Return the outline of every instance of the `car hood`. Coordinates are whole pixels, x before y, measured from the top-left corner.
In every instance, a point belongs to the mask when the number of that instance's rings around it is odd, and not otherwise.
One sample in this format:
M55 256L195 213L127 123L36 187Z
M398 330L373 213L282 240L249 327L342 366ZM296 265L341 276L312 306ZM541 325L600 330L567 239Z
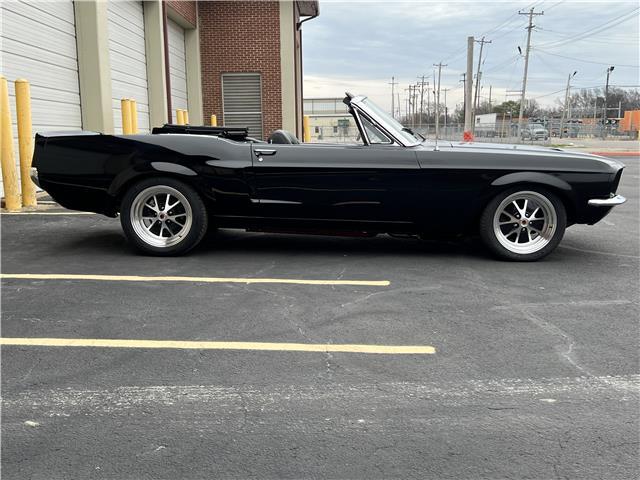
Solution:
M551 167L550 170L597 171L604 171L615 172L625 165L610 158L583 152L573 151L555 147L547 147L534 145L494 143L438 141L438 150L451 152L458 159L463 158L483 166L492 165L506 161L514 167L544 169ZM427 152L436 150L435 141L426 140L417 146L420 158Z

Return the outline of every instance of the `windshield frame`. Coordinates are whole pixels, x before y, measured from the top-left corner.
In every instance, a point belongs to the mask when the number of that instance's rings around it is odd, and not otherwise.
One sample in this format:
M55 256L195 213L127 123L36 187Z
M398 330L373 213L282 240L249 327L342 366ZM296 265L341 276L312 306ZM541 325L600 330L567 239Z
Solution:
M406 128L404 126L365 96L355 96L349 99L351 106L356 108L376 123L394 139L397 144L407 147L412 147L423 143L411 133L402 129Z

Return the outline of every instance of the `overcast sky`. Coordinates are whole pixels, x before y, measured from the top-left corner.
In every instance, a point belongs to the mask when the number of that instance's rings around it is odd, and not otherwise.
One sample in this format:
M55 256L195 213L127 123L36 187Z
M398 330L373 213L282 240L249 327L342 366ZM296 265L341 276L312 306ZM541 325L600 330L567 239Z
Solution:
M525 51L527 17L517 13L535 6L535 11L545 13L534 18L527 98L534 98L543 105L553 104L557 98L563 97L568 74L578 70L571 88L604 86L607 65L616 65L609 84L623 86L640 86L639 5L638 0L598 2L545 0L535 2L497 1L451 2L419 1L342 1L320 0L320 16L303 24L304 80L304 97L309 98L342 96L345 90L368 95L390 111L391 100L391 77L395 75L402 98L409 83L415 83L418 75L427 74L427 80L433 85L433 64L441 61L448 66L442 70L441 88L449 88L447 103L450 108L463 101L461 75L466 69L466 44L468 36L473 35L479 40L483 34L492 44L486 44L483 56L482 97L487 98L492 84L492 102L501 102L507 99L518 100L517 96L506 96L506 91L520 91L525 57L518 54L518 45ZM477 65L479 44L475 44L474 73Z

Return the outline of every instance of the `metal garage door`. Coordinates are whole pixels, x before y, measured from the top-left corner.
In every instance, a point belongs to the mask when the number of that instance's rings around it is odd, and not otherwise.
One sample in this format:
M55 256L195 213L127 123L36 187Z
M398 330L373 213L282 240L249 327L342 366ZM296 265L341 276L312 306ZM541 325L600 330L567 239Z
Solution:
M144 16L142 2L116 1L110 1L108 7L109 41L112 87L112 101L114 116L114 128L116 133L122 133L122 123L120 107L121 98L136 99L138 111L138 127L141 133L149 131L149 108L144 27Z
M34 132L50 130L65 130L82 129L75 29L74 7L71 0L53 2L10 2L0 1L1 27L0 54L2 58L1 72L9 82L10 102L14 124L14 135L17 140L17 132L15 125L15 112L14 79L24 78L30 81L32 98L32 116ZM18 158L17 141L15 145L16 160Z
M262 127L261 94L261 79L260 74L246 73L222 74L222 88L224 125L229 126L233 126L248 127L250 136L261 140L263 136Z
M173 113L178 109L188 110L188 105L186 67L186 53L185 46L184 29L170 18L168 24L169 65L170 72L171 102Z

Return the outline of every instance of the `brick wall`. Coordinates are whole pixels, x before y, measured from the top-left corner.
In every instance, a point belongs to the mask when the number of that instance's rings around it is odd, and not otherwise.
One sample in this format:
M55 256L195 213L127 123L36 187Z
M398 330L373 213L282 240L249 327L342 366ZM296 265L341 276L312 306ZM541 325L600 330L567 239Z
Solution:
M204 117L207 124L211 114L216 114L221 125L223 120L221 89L221 74L226 73L252 72L261 74L262 89L263 135L265 139L272 131L282 127L280 55L279 6L278 1L205 1L198 4Z
M195 27L197 20L197 7L195 1L187 0L167 0L166 4L170 7L177 13L181 15L185 20Z

